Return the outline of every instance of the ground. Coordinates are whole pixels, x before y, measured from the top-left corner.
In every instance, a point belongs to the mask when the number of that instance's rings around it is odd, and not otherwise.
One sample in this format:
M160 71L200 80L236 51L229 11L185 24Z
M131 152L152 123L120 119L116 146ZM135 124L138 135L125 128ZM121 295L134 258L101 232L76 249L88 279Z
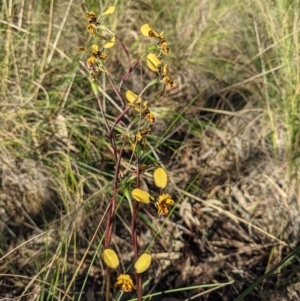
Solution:
M139 251L152 254L151 268L143 274L144 294L153 300L229 300L300 300L298 247L300 239L298 152L299 145L298 62L298 2L246 1L192 1L188 4L181 0L170 2L164 1L138 1L118 4L114 14L104 17L102 22L118 35L123 44L105 50L108 54L107 65L117 87L128 65L124 47L129 51L132 62L152 44L140 32L140 25L149 22L159 33L163 30L171 52L164 56L174 85L161 91L161 85L152 85L145 95L156 120L147 139L147 154L142 159L150 166L141 177L141 187L158 196L152 177L154 166L163 166L168 175L168 184L165 189L175 201L169 216L160 218L154 205L141 204L138 211L137 238ZM91 1L30 1L0 3L3 38L1 42L1 92L0 203L0 300L105 300L105 269L101 254L103 250L108 206L112 197L115 163L99 104L90 86L85 54L77 53L77 47L90 45L96 41L86 29L87 21L84 14L93 10L99 16L111 3L101 0L99 6ZM130 271L134 255L131 240L131 204L121 187L118 193L111 246L119 255L121 269ZM110 126L122 109L108 79L104 72L96 76L101 88L101 102ZM143 57L122 87L121 98L128 88L138 93L155 77ZM121 164L120 187L132 186L135 166L131 158L132 150L127 142ZM130 123L137 113L131 110L116 129L115 136L119 141L118 148L134 128ZM111 287L111 300L134 300L136 293L120 294L119 289ZM113 270L112 283L118 274Z

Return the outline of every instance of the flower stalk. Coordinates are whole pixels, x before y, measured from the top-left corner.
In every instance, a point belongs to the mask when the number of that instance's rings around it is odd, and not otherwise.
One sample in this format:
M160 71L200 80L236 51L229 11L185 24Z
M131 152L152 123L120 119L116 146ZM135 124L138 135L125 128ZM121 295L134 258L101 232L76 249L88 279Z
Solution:
M168 178L165 169L161 167L155 168L153 174L154 183L159 190L159 195L155 196L146 190L141 188L141 178L143 173L153 168L153 164L148 165L144 163L147 159L145 155L152 126L155 126L156 119L151 110L151 104L154 97L149 93L149 87L158 84L162 85L162 91L167 87L173 87L173 82L169 75L167 66L164 62L164 55L169 54L169 48L163 32L158 33L146 23L141 27L141 31L144 36L154 39L155 45L149 48L132 63L128 49L119 37L108 28L101 24L102 19L115 12L115 6L110 6L102 14L99 20L94 12L89 12L84 15L88 21L87 29L90 34L100 40L99 44L94 44L90 47L78 47L78 50L87 53L86 67L89 73L91 88L97 100L109 142L111 146L114 160L114 175L110 194L106 222L104 246L102 257L105 264L106 282L106 301L110 301L111 279L111 270L115 270L119 273L114 286L120 287L123 292L130 292L136 290L138 300L142 301L142 273L146 272L151 265L151 254L145 253L139 256L138 231L137 225L138 214L143 206L154 205L157 209L158 216L166 216L169 212L169 207L174 205L174 201L168 193L164 192L167 186ZM131 218L131 242L134 255L134 271L132 275L126 271L121 271L119 265L119 257L111 247L111 243L116 215L117 202L122 192L131 198L134 202ZM98 73L103 73L108 79L115 97L118 101L121 112L111 121L107 117L101 101L98 78ZM145 86L139 94L129 90L125 91L125 102L122 89L138 65L143 62L144 56L151 73L156 72L156 77ZM128 60L128 67L119 84L116 84L113 75L109 72L110 68L109 51L117 42ZM133 154L127 164L132 166L132 159L135 163L135 171L131 173L122 169L122 163L126 158L123 153L129 148ZM119 133L124 131L124 126L127 133L121 140ZM133 115L132 121L129 119Z

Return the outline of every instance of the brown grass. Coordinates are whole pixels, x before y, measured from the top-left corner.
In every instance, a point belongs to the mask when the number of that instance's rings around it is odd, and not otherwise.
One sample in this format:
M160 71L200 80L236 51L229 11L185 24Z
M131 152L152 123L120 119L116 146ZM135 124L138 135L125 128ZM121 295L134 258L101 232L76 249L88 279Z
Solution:
M151 159L158 158L166 168L171 182L168 188L176 200L174 211L165 222L158 220L153 208L143 208L139 223L139 246L143 251L149 247L155 261L146 277L145 294L181 288L180 292L158 295L151 300L185 300L194 297L198 300L233 300L255 280L284 258L299 242L299 190L297 170L297 119L289 119L288 111L297 116L298 78L287 65L288 58L283 54L289 45L281 42L293 33L294 43L299 32L287 22L288 18L276 19L277 6L258 1L193 1L189 3L179 0L171 2L155 1L123 2L117 6L116 14L104 21L122 40L134 58L145 50L147 43L138 30L143 23L150 23L159 31L163 29L170 45L169 65L175 87L151 102L158 124L148 140L152 148ZM113 163L100 114L76 47L92 43L85 28L84 12L92 10L100 14L100 8L86 0L84 11L79 1L30 1L5 1L1 5L1 58L0 168L0 300L70 300L104 300L103 265L100 254L105 227L103 222L108 203L113 171ZM246 300L269 300L276 297L282 300L297 300L298 264L295 259L255 289ZM130 240L130 210L127 202L120 199L113 242L125 268L131 263L133 256ZM117 82L124 73L125 62L119 46L109 52L110 70ZM152 76L142 62L124 88L139 91ZM100 82L106 94L105 107L109 117L118 110L109 81L103 77ZM200 285L232 282L230 285L206 292ZM280 20L288 24L282 38L279 34ZM147 173L143 185L151 189L153 183ZM298 61L294 50L294 68L298 71ZM283 104L283 98L292 99L291 106ZM290 14L288 8L282 7L280 11ZM103 9L112 3L101 2ZM278 52L283 56L279 65ZM187 290L191 286L199 286L193 290Z

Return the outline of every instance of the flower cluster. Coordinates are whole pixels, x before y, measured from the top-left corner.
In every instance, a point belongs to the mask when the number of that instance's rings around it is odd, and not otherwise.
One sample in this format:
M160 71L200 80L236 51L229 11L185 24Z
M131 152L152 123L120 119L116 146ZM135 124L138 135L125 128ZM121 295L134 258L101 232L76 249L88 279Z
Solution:
M155 123L155 118L153 114L150 111L147 104L147 101L143 101L142 98L130 90L126 90L126 98L128 101L129 106L131 106L140 114L141 118L146 120L145 128L143 129L140 128L134 138L131 138L132 142L131 147L134 151L135 149L137 144L141 144L144 148L147 144L146 139L147 134L152 130L148 127L147 122L151 124Z
M148 108L147 103L147 101L143 101L141 97L140 97L136 94L130 90L127 90L126 93L126 98L128 101L130 106L134 107L137 112L141 113L141 114L143 118L145 117L150 123L154 123L155 122L155 118Z
M78 47L78 52L88 52L89 56L86 62L88 71L93 75L101 71L106 72L103 68L103 61L107 59L108 57L103 51L99 50L99 46L94 44L89 50L84 47ZM85 17L90 20L87 28L91 35L97 34L100 28L105 30L105 27L100 24L97 20L96 16L94 12L85 13ZM110 40L103 45L103 49L105 49L113 47L115 43L115 35ZM111 6L101 15L101 19L105 15L112 14L115 10L115 6ZM105 36L100 38L106 40Z
M167 64L162 64L161 57L163 53L166 54L170 51L169 50L167 43L163 35L163 32L159 34L151 28L148 24L144 24L141 28L142 34L148 37L152 37L156 39L157 43L156 44L160 50L159 54L152 53L148 53L146 62L149 69L155 72L157 72L160 83L161 82L166 86L171 87L173 86L173 82L168 74L167 68ZM155 122L155 117L151 112L148 107L148 102L143 100L141 96L143 92L138 95L130 90L126 90L126 97L129 106L133 107L139 114L140 119L145 119L146 121L145 126L140 126L138 131L131 140L131 147L134 151L137 145L141 145L143 147L147 146L146 137L151 130L152 129L148 127Z
M87 28L91 35L93 35L98 32L97 31L97 30L100 24L100 22L98 22L96 16L94 12L88 12L90 13L86 13L85 16L88 20L89 18L89 23L87 26ZM107 15L112 14L115 10L115 6L110 6L106 11L102 13L101 18L105 15Z
M155 203L155 205L158 211L158 215L161 216L165 216L169 213L169 209L168 206L174 205L174 201L169 194L164 192L164 190L167 185L167 174L166 172L163 168L160 167L156 168L153 174L154 182L156 186L160 189L160 194L157 199ZM132 196L136 201L144 203L150 203L150 198L151 198L149 193L139 188L135 188L132 192Z
M162 64L161 57L162 53L167 54L169 53L169 49L166 40L163 35L164 31L159 34L148 25L150 24L145 24L141 27L141 31L143 35L147 37L151 37L155 38L157 43L156 44L160 50L160 52L157 56L155 53L149 53L147 56L147 65L149 68L151 70L158 73L160 81L165 85L169 87L173 87L173 82L170 78L168 74L167 68L167 64Z
M91 35L95 34L97 26L101 24L97 21L97 20L96 16L94 12L88 12L90 13L86 13L85 16L88 20L89 18L89 25L88 23L87 28Z
M99 50L99 46L95 44L89 49L84 48L86 47L78 47L78 51L80 52L84 51L89 53L89 56L86 63L87 63L87 69L89 70L90 74L95 74L99 72L100 70L103 71L103 61L107 59L109 57L105 53Z
M150 27L149 24L145 24L141 27L141 31L143 35L147 37L151 37L155 38L158 46L165 54L169 53L169 49L166 40L163 35L164 35L164 31L163 31L159 34Z
M120 286L121 286L121 290L124 292L131 292L135 287L132 278L129 274L121 273L119 273L119 275L115 284L115 287ZM117 255L114 250L110 249L105 249L102 255L104 261L107 266L112 269L118 270L119 266L119 259ZM144 253L137 260L134 265L135 271L136 274L140 274L146 271L150 266L152 258L150 254Z
M142 301L142 295L143 287L141 274L147 270L151 264L151 255L145 253L139 256L138 243L138 234L139 202L146 203L152 202L156 207L159 216L166 216L174 202L171 196L164 191L167 185L168 179L166 171L160 167L156 168L153 174L154 182L159 191L158 197L152 197L147 191L140 189L141 176L150 166L145 163L148 156L144 152L138 150L147 146L147 136L151 131L151 127L155 122L155 118L148 106L148 100L142 99L150 96L144 96L149 87L161 83L162 91L167 87L174 87L168 72L167 64L163 63L163 57L169 53L169 48L163 32L159 34L146 23L140 28L143 35L155 40L155 45L151 47L145 52L147 67L157 75L139 94L127 89L125 95L127 102L127 107L122 96L123 85L141 60L141 56L132 64L127 46L113 32L101 23L104 16L114 13L116 7L110 6L97 18L94 12L85 13L85 17L88 21L87 30L92 37L101 40L87 47L78 47L78 51L85 52L89 55L85 63L90 74L90 80L91 86L99 105L99 109L102 115L115 162L115 167L109 210L107 216L104 243L103 260L106 265L106 301L110 301L110 276L111 270L116 270L118 275L114 285L121 288L122 292L130 292L136 289L138 300ZM114 226L116 210L120 191L124 192L131 204L131 197L135 200L131 213L131 241L135 260L134 267L135 285L131 274L120 270L119 259L115 251L110 248ZM118 87L112 75L107 68L108 55L104 52L115 45L116 40L126 56L129 63L127 70ZM103 76L107 77L119 102L121 113L115 116L115 120L108 119L101 100L102 91L99 87L98 78L95 74L103 72ZM126 129L130 134L125 136L126 141L130 141L133 155L130 159L135 158L137 165L133 178L132 173L128 175L127 170L123 173L121 161L125 158L124 154L125 144L120 148L118 139L120 131L124 133ZM131 109L135 114L133 120L124 118ZM136 188L128 190L128 186L136 176ZM128 176L128 182L119 179ZM162 95L161 92L155 95Z

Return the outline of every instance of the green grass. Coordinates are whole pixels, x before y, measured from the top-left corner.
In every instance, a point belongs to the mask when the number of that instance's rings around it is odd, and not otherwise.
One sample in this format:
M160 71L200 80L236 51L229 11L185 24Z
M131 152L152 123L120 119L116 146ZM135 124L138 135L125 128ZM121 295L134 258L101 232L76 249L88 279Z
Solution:
M166 91L162 97L153 99L150 92L145 95L158 121L158 129L149 135L149 143L155 149L149 153L149 160L154 163L160 161L166 166L171 179L172 192L178 201L176 211L187 199L197 208L194 198L178 193L181 189L200 199L210 195L217 205L220 199L228 212L227 218L234 216L228 194L213 189L219 186L223 188L237 177L226 162L246 162L251 165L257 154L264 154L276 168L285 164L278 187L288 195L297 199L300 137L299 130L299 75L299 20L300 2L296 0L232 0L172 1L100 1L99 5L94 1L84 1L84 9L75 1L7 1L1 2L0 85L1 104L0 117L0 168L3 175L8 169L25 178L30 171L19 168L18 161L34 160L34 169L41 170L49 177L48 189L55 191L50 210L37 191L39 203L27 201L30 186L24 188L23 199L18 199L21 209L6 197L10 184L1 175L0 219L4 220L3 235L0 239L0 278L31 296L32 300L68 300L73 293L82 294L90 284L88 271L103 266L100 256L105 225L102 219L111 195L111 185L114 173L114 164L99 108L88 80L88 74L80 62L86 61L77 51L77 46L91 46L96 38L89 38L84 13L91 10L98 14L110 5L117 5L115 14L104 19L104 24L114 31L128 48L132 61L150 45L149 40L141 35L139 29L142 24L149 23L159 32L164 30L171 51L166 59L175 87ZM140 91L154 76L148 71L143 57L139 65L121 91L123 97L126 90ZM108 68L117 84L125 73L126 63L120 46L108 50ZM105 109L110 123L121 109L107 78L100 76L100 83L105 94ZM153 210L142 212L142 225L161 240L163 230L152 220ZM245 159L236 149L239 142L248 143L254 152ZM252 125L256 136L250 142L243 135ZM156 286L150 294L160 294L162 290L171 288L156 282ZM129 206L120 192L120 211L127 212ZM34 223L25 217L20 223L17 218L22 212L28 214ZM288 205L283 202L266 204L271 208ZM192 152L197 163L185 164ZM43 240L37 243L33 237L42 233ZM242 291L239 286L231 296L237 297ZM128 129L124 126L118 130L124 136ZM203 210L217 210L208 203ZM221 287L228 282L225 278L219 279ZM176 212L173 216L178 220L185 218ZM263 194L258 204L263 204L267 198ZM268 233L260 219L257 224ZM266 278L260 278L253 286L257 286ZM96 295L102 297L100 287ZM128 227L128 218L122 216ZM181 293L189 286L185 283ZM289 244L285 238L276 237ZM248 222L246 216L238 216ZM211 279L203 286L212 284ZM119 292L114 291L116 300ZM278 256L279 263L284 256Z

